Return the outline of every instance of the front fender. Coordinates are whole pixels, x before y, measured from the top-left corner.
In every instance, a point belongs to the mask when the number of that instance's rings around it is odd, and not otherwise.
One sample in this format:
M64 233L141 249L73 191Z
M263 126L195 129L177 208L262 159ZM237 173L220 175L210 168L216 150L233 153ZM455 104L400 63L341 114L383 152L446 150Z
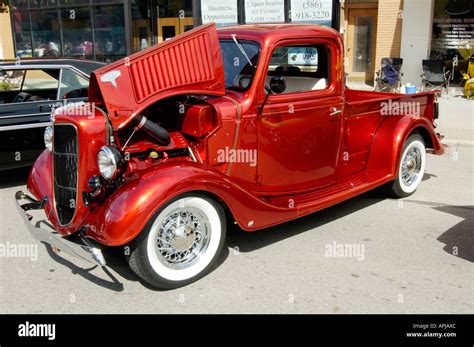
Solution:
M47 199L44 209L46 216L49 216L51 222L55 225L57 225L57 220L52 218L55 216L53 202L52 172L52 154L49 150L45 149L36 160L30 171L27 181L27 188L37 200L41 200L46 197ZM61 234L67 234L69 233L58 230Z
M374 136L371 144L368 162L368 173L380 177L380 175L385 176L395 177L398 168L399 160L403 146L409 135L415 131L422 131L430 137L433 150L435 154L443 154L444 150L442 145L431 122L427 119L423 117L405 116L399 117L389 116L381 123Z
M207 192L223 201L232 213L239 226L245 230L255 230L276 224L283 220L292 219L298 217L296 209L279 208L268 204L243 189L234 183L226 176L198 163L183 162L181 163L168 163L155 168L148 169L138 178L130 181L122 186L91 212L85 222L89 226L86 232L88 236L105 245L112 246L124 245L134 239L142 230L153 216L156 211L171 199L185 193L195 191Z

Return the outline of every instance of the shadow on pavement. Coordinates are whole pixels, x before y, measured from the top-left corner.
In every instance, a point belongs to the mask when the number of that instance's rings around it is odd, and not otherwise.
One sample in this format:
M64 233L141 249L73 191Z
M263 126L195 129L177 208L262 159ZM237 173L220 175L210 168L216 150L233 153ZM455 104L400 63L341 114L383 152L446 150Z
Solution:
M165 290L155 288L144 282L131 270L126 261L123 247L107 247L102 250L107 263L106 267L102 267L102 271L111 280L107 280L92 273L91 272L100 266L96 265L89 268L83 268L74 264L74 260L70 261L60 256L61 252L55 253L49 245L44 244L49 255L53 260L62 265L69 268L73 274L76 274L93 283L106 289L118 292L121 292L125 289L123 283L118 280L110 270L112 270L121 277L128 281L138 281L145 287L150 290L157 291L167 291ZM225 261L229 255L229 250L224 248L216 263L209 272L213 271Z
M452 227L442 234L437 240L445 244L444 250L451 255L459 257L470 262L474 262L474 206L453 206L448 205L444 206L432 207L436 210L454 215L463 218L463 220Z
M43 243L49 255L53 260L62 265L69 268L73 274L79 275L85 279L90 281L102 287L118 292L122 292L124 289L123 284L117 280L117 278L105 267L101 267L104 272L111 280L109 281L99 277L90 272L98 267L98 265L95 265L89 268L84 269L76 265L72 262L60 256L60 252L58 253L54 252L51 246Z
M227 246L231 248L238 247L240 252L251 252L294 236L323 226L328 223L380 202L386 199L386 195L383 191L383 187L381 187L333 206L311 214L307 216L269 228L251 232L244 231L234 224L230 225L227 237Z
M405 200L409 202L428 206L433 209L459 217L463 218L463 220L452 227L439 236L437 240L445 244L443 248L446 252L453 256L459 257L470 262L474 262L474 235L473 231L474 221L474 206L456 206L433 202L412 200Z
M26 185L27 180L31 167L24 167L22 168L0 171L0 189L5 188L10 188L12 187Z
M422 181L427 181L432 178L436 178L437 177L436 175L425 172L423 176Z

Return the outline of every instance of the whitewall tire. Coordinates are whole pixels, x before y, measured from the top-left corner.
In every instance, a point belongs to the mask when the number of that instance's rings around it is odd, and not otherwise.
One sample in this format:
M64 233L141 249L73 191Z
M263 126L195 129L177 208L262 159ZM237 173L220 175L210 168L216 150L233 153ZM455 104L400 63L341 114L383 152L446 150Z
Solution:
M174 199L158 210L139 236L130 245L130 254L128 261L131 268L142 280L155 287L162 289L171 289L183 286L193 282L202 277L213 267L223 247L226 229L225 216L222 206L215 201L201 194L187 194Z
M398 169L396 178L389 186L389 191L392 196L397 198L401 198L409 196L415 192L421 182L422 181L426 166L426 149L423 138L417 134L412 134L407 140L402 151L398 165Z

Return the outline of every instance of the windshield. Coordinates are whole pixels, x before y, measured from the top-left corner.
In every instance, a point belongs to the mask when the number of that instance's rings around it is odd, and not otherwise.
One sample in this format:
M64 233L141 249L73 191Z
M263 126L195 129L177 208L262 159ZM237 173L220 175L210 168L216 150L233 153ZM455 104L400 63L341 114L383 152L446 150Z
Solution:
M256 42L243 40L239 40L237 36L238 41L246 54L244 54L234 40L230 39L220 40L220 47L221 49L225 73L225 82L226 88L230 88L240 90L247 90L251 85L258 61L260 53L260 47ZM251 64L249 63L248 59L250 60Z

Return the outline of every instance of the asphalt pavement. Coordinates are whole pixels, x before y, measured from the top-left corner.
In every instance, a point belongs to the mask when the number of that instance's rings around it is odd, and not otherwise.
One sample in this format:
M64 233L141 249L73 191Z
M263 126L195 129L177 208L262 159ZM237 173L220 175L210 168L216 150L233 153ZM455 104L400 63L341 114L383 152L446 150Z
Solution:
M24 188L28 170L0 172L0 312L5 313L472 313L474 308L474 204L473 189L474 147L454 144L444 156L428 155L427 169L422 184L415 194L403 200L387 199L379 189L292 222L253 233L247 233L234 227L229 230L224 251L216 269L206 277L188 287L167 291L157 291L140 282L128 267L121 248L111 249L105 253L109 266L107 270L93 267L60 253L56 254L42 245L37 246L16 211L13 193ZM13 250L21 246L28 256L18 257Z

